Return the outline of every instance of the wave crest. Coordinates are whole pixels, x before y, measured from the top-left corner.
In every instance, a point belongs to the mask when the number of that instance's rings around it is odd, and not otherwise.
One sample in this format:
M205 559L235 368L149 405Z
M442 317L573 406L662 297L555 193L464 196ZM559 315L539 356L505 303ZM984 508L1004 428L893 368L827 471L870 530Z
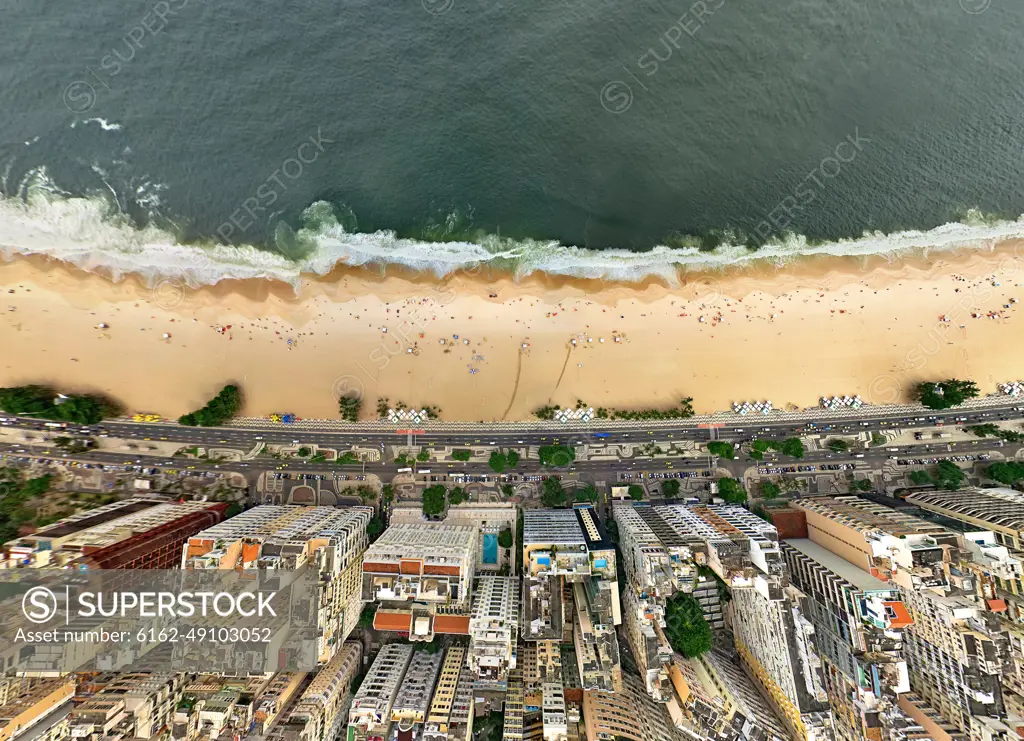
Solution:
M555 240L515 240L487 234L465 241L431 241L398 237L393 231L358 232L355 214L349 209L321 201L308 206L296 231L281 223L275 234L277 253L251 245L229 246L216 243L183 243L173 229L135 225L106 195L71 196L58 190L41 170L19 186L19 196L0 196L0 250L8 260L17 255L42 255L118 279L133 274L152 286L164 279L180 279L195 287L230 279L274 279L298 287L303 274L326 275L337 266L397 265L441 277L460 270L485 266L520 278L536 273L619 281L638 281L655 276L675 285L682 271L710 271L762 260L780 264L808 256L865 256L991 246L1002 240L1024 237L1024 216L1014 221L989 219L973 211L963 221L950 223L928 230L912 230L892 234L866 233L860 238L813 244L800 235L788 235L752 251L741 244L726 243L709 252L673 239L674 246L659 246L641 253L622 249L595 250L561 245Z

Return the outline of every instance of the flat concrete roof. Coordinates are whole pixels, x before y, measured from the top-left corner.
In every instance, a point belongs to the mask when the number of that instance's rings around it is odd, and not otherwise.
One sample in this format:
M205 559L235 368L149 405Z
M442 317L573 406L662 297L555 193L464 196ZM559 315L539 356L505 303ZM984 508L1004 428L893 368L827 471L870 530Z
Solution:
M873 576L868 572L854 565L825 548L808 539L786 539L784 542L805 555L821 564L858 588L864 591L893 591L893 586Z

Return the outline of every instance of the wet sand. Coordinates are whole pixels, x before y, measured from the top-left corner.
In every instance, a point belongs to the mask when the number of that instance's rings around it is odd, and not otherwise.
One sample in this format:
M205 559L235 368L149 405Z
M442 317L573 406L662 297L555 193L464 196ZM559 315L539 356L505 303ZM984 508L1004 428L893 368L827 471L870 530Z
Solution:
M467 271L442 280L405 271L338 268L326 277L305 279L300 289L264 280L230 281L195 291L171 279L150 287L132 278L118 282L43 258L16 259L0 266L0 385L41 382L76 391L102 391L120 400L128 410L175 416L201 405L226 382L244 386L247 415L293 412L301 417L337 417L337 394L355 392L364 395L363 417L372 418L379 397L413 406L433 405L451 420L528 419L542 404L664 408L689 395L698 413L724 410L733 402L770 399L776 407L815 405L822 395L860 394L867 402L888 403L904 399L915 381L953 376L975 379L985 393L1024 375L1024 351L1015 324L1024 294L1024 242L1006 242L989 249L921 254L890 261L883 258L812 258L781 267L763 263L730 272L681 274L677 287L658 280L632 284L533 276L516 282L501 274Z

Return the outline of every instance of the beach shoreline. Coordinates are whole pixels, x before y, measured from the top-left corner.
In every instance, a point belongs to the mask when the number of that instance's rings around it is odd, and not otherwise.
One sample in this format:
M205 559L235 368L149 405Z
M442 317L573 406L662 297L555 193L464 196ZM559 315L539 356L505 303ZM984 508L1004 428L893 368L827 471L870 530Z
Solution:
M195 289L172 277L152 284L131 275L118 282L42 256L16 257L0 266L0 303L1 386L42 381L67 390L103 392L121 401L129 412L150 412L174 417L200 406L226 382L242 385L249 417L291 412L303 417L337 418L337 395L361 393L364 418L372 418L379 397L409 405L441 407L443 420L523 420L545 404L631 409L669 407L689 396L698 414L728 409L734 401L771 399L777 408L814 406L822 395L860 394L867 403L904 401L915 381L956 376L976 380L983 393L1020 376L1024 352L1015 348L1013 322L1024 293L1024 240L1008 240L991 247L866 257L809 257L779 266L764 261L719 271L679 272L677 285L656 276L634 284L533 273L519 280L490 269L459 270L443 278L399 267L336 267L325 276L303 275L299 287L264 279L228 280Z

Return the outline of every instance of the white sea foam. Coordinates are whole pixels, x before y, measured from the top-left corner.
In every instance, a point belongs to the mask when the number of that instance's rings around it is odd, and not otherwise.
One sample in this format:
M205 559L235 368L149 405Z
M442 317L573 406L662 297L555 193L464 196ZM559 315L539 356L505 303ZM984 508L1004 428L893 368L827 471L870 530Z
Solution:
M102 195L75 198L62 193L39 170L22 181L18 197L0 197L0 251L9 259L15 255L43 255L118 278L134 273L152 285L163 279L185 280L193 287L227 279L273 278L298 287L302 274L324 275L337 265L398 265L439 276L485 264L520 277L537 273L635 282L654 275L675 283L679 270L711 270L763 260L782 263L813 255L855 256L888 255L969 247L988 247L1001 240L1024 236L1024 217L1015 221L986 220L975 214L963 222L951 223L926 231L907 231L894 234L869 233L860 238L814 245L798 235L765 245L753 252L740 245L725 245L713 251L660 246L645 252L564 247L550 240L513 240L486 235L477 242L430 242L400 238L393 232L349 233L333 218L330 204L314 204L306 212L318 226L297 231L298 244L311 246L306 257L293 261L283 255L251 246L200 245L182 244L171 231L151 227L137 228ZM138 193L151 192L154 200L159 187L146 183Z
M99 117L84 119L83 121L73 121L71 124L71 128L77 128L80 122L82 124L96 123L105 131L120 131L124 127L118 123L111 123L104 119Z

